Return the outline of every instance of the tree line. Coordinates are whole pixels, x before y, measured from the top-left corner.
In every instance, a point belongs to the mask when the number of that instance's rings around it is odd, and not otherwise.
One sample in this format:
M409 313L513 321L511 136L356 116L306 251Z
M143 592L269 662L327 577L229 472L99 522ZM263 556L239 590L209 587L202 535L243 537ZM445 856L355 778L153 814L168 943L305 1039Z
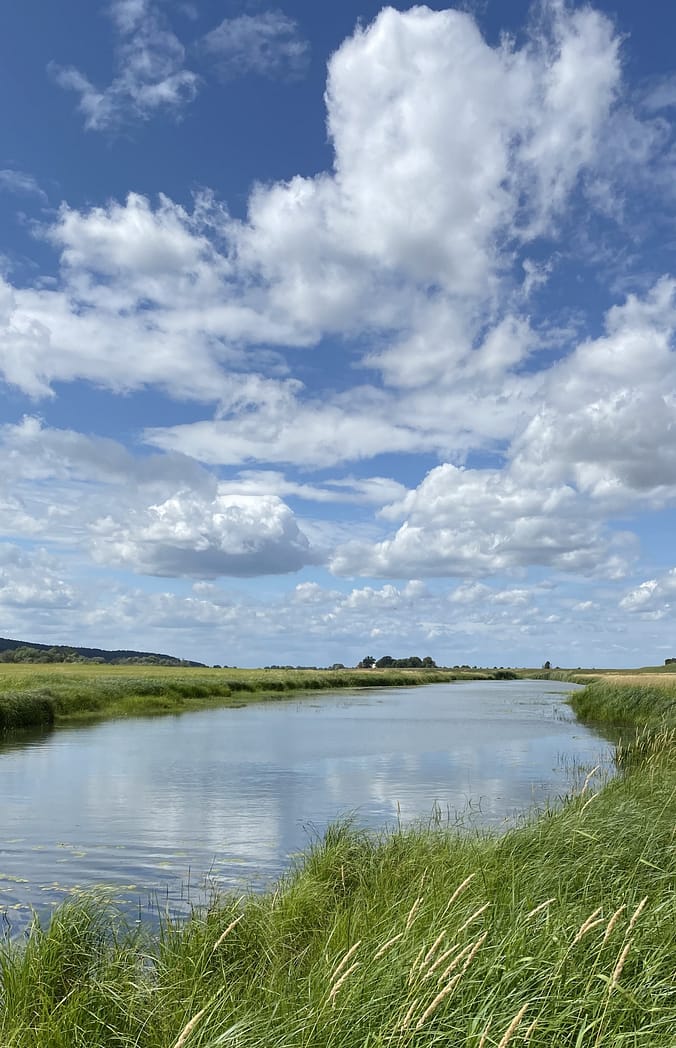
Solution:
M358 663L357 668L362 669L368 669L375 668L379 669L390 668L415 668L428 669L437 668L436 662L429 656L421 658L417 656L411 656L404 658L394 658L391 656L387 655L377 659L372 656L368 656L364 658Z

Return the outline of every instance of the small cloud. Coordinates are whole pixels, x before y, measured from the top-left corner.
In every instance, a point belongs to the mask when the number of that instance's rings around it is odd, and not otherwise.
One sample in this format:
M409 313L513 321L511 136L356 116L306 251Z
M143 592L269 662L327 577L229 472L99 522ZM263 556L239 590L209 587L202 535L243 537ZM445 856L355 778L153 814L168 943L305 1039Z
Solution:
M676 76L672 75L668 75L654 82L652 86L645 96L643 104L649 112L657 112L661 110L676 107Z
M0 191L4 191L21 195L31 195L39 197L43 202L47 202L47 196L36 180L31 174L17 170L11 169L0 169Z
M114 55L117 74L106 87L99 89L78 69L50 63L49 71L58 85L79 94L78 110L83 114L86 130L106 131L131 120L147 120L161 110L179 110L195 98L199 85L199 77L185 67L185 50L179 39L170 29L159 7L150 0L113 0L109 11L116 35Z
M303 75L307 67L310 49L309 44L300 34L297 22L278 10L268 10L255 15L244 14L233 18L226 18L202 39L201 47L214 61L218 73L224 80L250 73L276 79L292 79Z

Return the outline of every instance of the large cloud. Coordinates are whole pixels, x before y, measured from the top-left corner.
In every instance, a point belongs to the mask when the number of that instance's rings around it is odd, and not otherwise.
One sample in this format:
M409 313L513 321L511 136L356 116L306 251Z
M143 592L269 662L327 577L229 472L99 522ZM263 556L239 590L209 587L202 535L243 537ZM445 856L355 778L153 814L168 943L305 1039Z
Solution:
M32 396L48 395L57 383L83 379L118 392L156 386L174 396L218 403L215 417L148 429L147 441L168 453L147 458L158 479L140 478L142 460L77 436L36 435L52 450L54 531L87 536L97 520L96 555L143 572L206 576L295 570L315 557L305 522L297 522L281 497L334 498L337 487L284 479L271 469L253 483L256 463L290 463L319 469L387 453L435 453L442 462L408 495L394 485L378 528L339 549L332 561L335 572L403 577L523 571L530 565L574 573L619 575L626 550L604 525L604 516L640 502L661 504L675 495L673 285L667 279L609 311L604 334L580 342L572 328L554 333L529 315L529 296L546 281L578 209L605 206L623 162L647 166L670 141L615 107L620 84L619 36L599 12L551 2L522 45L507 40L490 47L469 14L418 7L404 13L387 9L343 44L330 61L326 99L334 162L329 172L253 188L246 217L238 222L206 191L188 209L162 196L154 203L139 195L78 211L65 204L44 236L59 255L58 276L23 288L0 282L0 369L6 380ZM294 376L308 373L298 353L316 345L340 358L326 370L348 378L361 365L361 379L336 392L317 369L312 391ZM38 487L19 482L6 496L7 515L40 521ZM96 481L79 532L72 511L74 485L90 483L71 463L90 455ZM145 0L115 5L122 35L156 9ZM247 464L247 476L223 482L184 456L213 465ZM626 143L618 134L608 170L603 149L611 129L634 128ZM139 489L109 509L126 471ZM12 444L17 459L28 456L29 429ZM463 461L478 451L490 452L490 468Z
M253 189L246 221L234 221L205 194L190 212L162 197L155 210L140 196L80 213L64 206L49 236L61 253L60 287L2 288L0 367L7 379L33 395L44 394L52 382L81 378L123 390L158 384L178 395L228 400L229 381L220 369L244 366L243 347L310 345L328 334L371 336L368 361L382 368L389 382L411 385L410 352L417 354L416 385L486 371L495 379L524 359L532 345L525 318L511 315L505 278L524 259L518 250L552 226L584 170L595 166L597 133L610 112L619 81L618 39L607 19L587 8L573 12L555 3L521 50L506 42L491 48L467 13L416 8L403 13L386 8L368 29L359 29L331 59L327 89L328 125L335 152L334 171ZM146 1L115 6L120 32L155 23L155 7Z
M658 504L676 495L676 281L664 277L643 298L630 294L624 304L611 308L606 318L606 331L600 338L583 341L570 356L545 374L547 404L537 412L512 447L512 474L524 483L535 484L567 480L596 500L618 508L640 501Z
M265 574L281 574L294 572L317 559L307 538L300 530L289 508L275 496L218 495L210 502L190 494L179 493L159 504L153 505L123 521L110 517L100 520L95 527L94 557L103 561L123 565L145 574L176 577L185 576L209 579L224 575L244 577Z
M609 537L595 519L586 521L573 489L564 485L545 489L525 488L499 470L464 470L446 463L430 472L421 484L401 501L382 512L389 517L407 517L394 536L373 544L353 541L339 548L332 561L332 569L338 574L387 577L428 576L476 576L508 572L534 565L583 574L617 574L623 570L623 560L611 551Z
M676 282L664 278L643 298L634 295L608 312L604 334L584 341L568 357L541 374L540 392L547 403L532 413L505 452L505 465L499 469L460 469L449 463L432 470L417 488L381 512L383 518L404 521L395 534L375 543L352 542L339 549L331 562L336 573L386 576L429 575L482 575L538 565L578 573L617 576L625 570L629 548L621 549L628 538L612 534L602 522L610 514L618 515L633 507L666 505L676 499Z

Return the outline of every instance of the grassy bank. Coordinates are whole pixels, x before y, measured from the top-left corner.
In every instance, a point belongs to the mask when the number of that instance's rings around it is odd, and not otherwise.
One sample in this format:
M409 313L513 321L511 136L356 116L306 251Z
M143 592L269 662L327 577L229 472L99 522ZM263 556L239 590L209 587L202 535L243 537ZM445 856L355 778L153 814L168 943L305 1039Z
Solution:
M674 844L676 764L673 742L674 708L663 688L635 699L627 692L594 686L574 699L585 718L643 729L642 740L624 773L602 789L593 776L561 810L547 813L500 838L464 836L435 827L398 832L376 839L349 827L335 827L274 893L221 901L183 925L165 925L160 935L125 931L107 907L93 903L60 909L46 930L36 929L25 947L6 947L1 963L0 1043L6 1048L205 1048L273 1045L288 1048L373 1048L394 1045L446 1045L472 1048L621 1046L672 1047L676 1017L673 989L676 931Z
M296 692L346 688L407 686L455 680L492 679L504 675L504 671L467 673L436 670L244 670L190 669L169 667L109 666L67 664L37 665L0 664L0 732L37 726L124 716L170 714L217 706L231 706L283 696Z

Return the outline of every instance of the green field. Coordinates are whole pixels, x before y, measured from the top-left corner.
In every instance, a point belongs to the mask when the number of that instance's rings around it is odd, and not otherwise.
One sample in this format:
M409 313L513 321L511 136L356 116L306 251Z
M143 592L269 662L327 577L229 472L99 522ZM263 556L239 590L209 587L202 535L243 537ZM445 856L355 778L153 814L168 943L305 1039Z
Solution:
M125 929L113 909L97 901L61 907L46 929L35 928L26 945L7 945L1 958L0 1044L5 1048L261 1048L372 1048L398 1045L482 1048L619 1046L673 1048L676 1025L676 911L674 841L676 806L676 677L671 687L598 682L574 696L575 709L586 719L621 727L625 738L616 751L620 774L605 786L592 773L560 809L540 814L502 837L460 834L434 825L375 837L348 826L335 826L272 893L242 898L222 898L184 924L164 924L160 933Z
M174 714L217 706L238 706L246 703L288 696L296 692L346 688L407 686L456 680L489 679L507 675L507 671L464 672L419 669L347 670L256 670L94 665L58 663L49 665L19 664L0 664L0 732L79 721L138 715Z

